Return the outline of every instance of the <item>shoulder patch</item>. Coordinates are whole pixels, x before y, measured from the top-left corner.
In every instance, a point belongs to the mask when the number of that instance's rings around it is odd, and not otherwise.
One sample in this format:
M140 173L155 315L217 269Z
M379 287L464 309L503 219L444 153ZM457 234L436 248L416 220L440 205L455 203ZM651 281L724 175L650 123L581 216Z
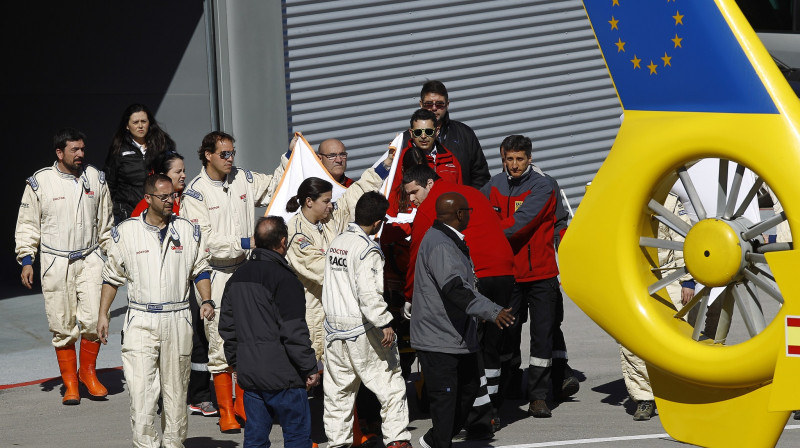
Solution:
M200 230L200 226L195 224L195 225L192 226L194 227L193 236L196 242L199 242L201 233Z
M36 180L35 176L32 176L27 179L26 180L26 181L31 187L34 191L37 191L39 187L38 181Z
M101 170L99 172L99 181L101 184L105 184L105 172Z
M375 242L364 236L360 234L360 238L365 241L367 245L360 255L360 260L364 260L370 252L375 251L380 255L381 259L385 260L385 256L380 248Z
M333 211L339 210L338 209L338 202L333 202Z
M311 239L301 232L297 232L292 236L290 242L289 240L289 245L296 243L299 245L300 249L304 249L312 244Z
M244 172L247 180L249 183L253 183L254 179L252 174L251 171L244 169L243 170Z
M113 226L111 230L111 235L115 243L119 242L120 235L119 234L117 226Z
M191 197L199 201L203 201L203 197L201 193L191 188L189 189L184 190L183 195Z

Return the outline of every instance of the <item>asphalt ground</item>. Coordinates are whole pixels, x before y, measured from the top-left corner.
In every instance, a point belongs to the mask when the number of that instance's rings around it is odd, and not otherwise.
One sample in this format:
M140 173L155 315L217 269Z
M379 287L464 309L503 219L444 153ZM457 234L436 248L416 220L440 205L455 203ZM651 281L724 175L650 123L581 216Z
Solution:
M119 328L126 309L125 289L121 287L112 309L110 343L102 348L98 360L99 377L109 390L109 396L102 400L91 400L81 385L82 400L79 406L61 406L63 389L47 326L41 293L0 299L0 441L0 447L126 447L131 445L128 394L121 369ZM571 300L565 297L565 318L563 326L572 365L581 380L581 390L571 399L553 408L553 417L549 419L534 419L526 415L527 402L520 400L508 400L499 414L504 426L491 441L456 442L453 446L462 448L485 447L525 448L578 445L592 448L621 447L677 447L686 445L669 438L657 417L645 422L632 421L635 404L629 400L620 372L618 347L616 342L591 321ZM213 447L230 448L242 446L243 434L221 434L214 418L191 415L186 447ZM411 429L414 446L420 446L417 440L431 425L429 416L420 412L417 405L413 383L408 383ZM783 447L800 447L800 422L790 419L777 446ZM321 399L311 399L315 427L314 439L324 441L321 420ZM280 428L274 425L271 436L273 446L283 447ZM528 353L526 341L522 353Z

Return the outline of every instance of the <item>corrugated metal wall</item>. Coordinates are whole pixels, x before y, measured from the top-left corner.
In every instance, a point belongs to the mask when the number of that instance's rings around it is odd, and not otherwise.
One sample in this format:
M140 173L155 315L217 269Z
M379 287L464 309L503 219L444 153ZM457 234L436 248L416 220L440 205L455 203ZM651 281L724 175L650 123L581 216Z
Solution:
M505 136L516 133L527 135L534 141L534 162L558 179L574 208L583 196L585 183L593 178L616 136L621 110L580 0L419 1L314 1L284 0L285 54L289 124L292 131L302 131L313 146L326 138L340 138L349 151L348 174L357 176L386 146L398 131L406 130L411 113L418 107L419 89L425 80L440 79L449 90L451 118L468 123L477 133L493 174L500 172L499 145Z

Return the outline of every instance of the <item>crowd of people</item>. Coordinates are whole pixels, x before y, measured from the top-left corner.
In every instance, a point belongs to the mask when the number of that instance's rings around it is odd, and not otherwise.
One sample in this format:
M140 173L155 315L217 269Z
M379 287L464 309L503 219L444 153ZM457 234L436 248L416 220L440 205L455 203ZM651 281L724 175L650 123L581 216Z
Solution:
M196 151L203 168L187 183L183 156L146 106L135 104L125 110L101 171L84 162L86 136L74 129L62 129L54 136L55 163L27 179L16 228L16 251L24 286L34 286L32 262L39 256L42 289L53 343L65 389L63 405L80 404L79 381L94 398L109 394L95 375L96 354L109 337L109 310L118 288L127 282L128 308L122 330L123 372L130 392L133 445L142 447L181 446L187 435L188 411L216 417L222 432L244 431L245 446L268 446L273 418L282 424L285 447L312 447L308 391L321 386L324 403L323 425L330 447L359 445L367 432L380 429L385 447L411 447L405 380L414 355L419 361L433 426L418 442L421 447L447 447L463 428L470 439L489 439L503 426L498 415L506 396L521 390L521 325L530 321L530 358L525 392L532 418L550 418L552 405L579 392L579 382L568 364L556 252L567 222L557 182L532 163L532 140L521 135L509 135L499 147L504 171L491 177L483 150L472 128L449 117L449 93L439 80L423 84L418 109L412 115L401 146L355 181L346 176L348 150L334 137L321 142L316 153L329 177L305 179L284 208L295 215L289 221L273 216L256 219L254 208L270 204L289 162L297 136L271 175L235 166L235 137L219 130L207 134ZM393 185L387 198L377 192L387 180ZM333 181L347 189L334 201ZM161 399L161 436L155 426ZM393 179L388 179L395 157L397 168Z

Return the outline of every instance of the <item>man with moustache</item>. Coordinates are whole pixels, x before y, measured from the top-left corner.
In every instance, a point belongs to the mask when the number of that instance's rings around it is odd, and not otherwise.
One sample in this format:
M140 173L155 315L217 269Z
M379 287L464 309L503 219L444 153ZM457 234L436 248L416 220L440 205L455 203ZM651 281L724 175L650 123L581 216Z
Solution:
M63 382L66 388L62 403L66 405L80 404L78 381L83 382L93 397L105 397L108 391L97 379L95 371L96 360L100 346L97 330L97 312L100 302L102 259L98 250L108 251L112 225L112 203L103 172L84 163L86 135L72 128L63 128L54 136L54 144L57 160L52 166L40 170L28 178L20 206L15 233L17 261L22 265L21 281L30 290L34 284L33 263L38 250L40 255L42 289L45 301L45 308ZM80 370L77 366L75 345L80 337Z

